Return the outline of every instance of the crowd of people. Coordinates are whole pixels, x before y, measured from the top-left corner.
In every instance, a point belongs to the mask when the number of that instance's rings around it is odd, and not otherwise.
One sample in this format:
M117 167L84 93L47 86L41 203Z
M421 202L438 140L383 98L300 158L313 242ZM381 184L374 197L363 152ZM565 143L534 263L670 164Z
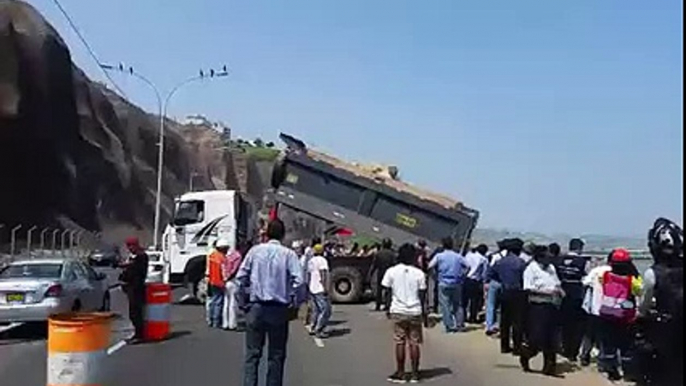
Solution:
M375 277L374 310L385 312L393 324L396 370L387 380L396 383L419 382L420 348L430 311L440 313L445 332L451 334L463 332L468 324L485 326L486 335L499 338L501 353L518 356L522 369L529 372L531 359L542 353L544 361L543 374L557 377L557 355L582 366L590 366L594 349L598 350L598 368L612 380L629 379L645 385L674 386L683 384L683 230L670 220L658 219L648 234L648 244L655 263L645 273L638 272L627 249L615 249L605 261L595 262L584 254L584 242L580 239L571 240L568 253L562 253L560 245L527 245L520 239L501 240L496 251L490 254L486 245L480 245L464 255L457 251L451 238L445 238L440 248L431 252L424 241L395 248L388 238L375 248L370 276ZM284 246L285 225L276 218L268 224L260 244L231 250L228 240L219 239L207 259L208 298L207 305L207 323L212 328L236 329L239 310L245 314L246 334L246 355L244 367L244 386L257 386L259 365L265 344L269 342L267 357L267 385L282 385L288 335L288 323L298 317L299 310L310 333L321 340L327 337L327 326L332 312L327 244L315 237L308 246L298 245L295 249ZM122 281L130 302L131 316L136 332L133 340L140 340L142 332L142 301L147 257L136 238L126 240L132 257L123 267ZM409 351L410 373L404 370Z

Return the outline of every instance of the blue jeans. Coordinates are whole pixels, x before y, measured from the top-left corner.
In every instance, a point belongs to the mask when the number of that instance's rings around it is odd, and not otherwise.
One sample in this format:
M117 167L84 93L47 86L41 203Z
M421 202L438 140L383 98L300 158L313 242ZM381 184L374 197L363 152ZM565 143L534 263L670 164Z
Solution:
M313 303L314 309L311 315L312 316L311 323L315 333L318 335L323 333L328 324L329 320L331 316L331 304L327 295L323 294L311 294L311 298Z
M462 292L463 288L462 284L450 285L439 285L439 301L444 325L447 332L453 332L458 331L464 328L464 310L462 306Z
M207 321L210 327L222 328L224 297L224 292L225 292L223 287L217 287L209 285L208 288L208 297L206 306L207 310Z
M486 331L492 331L498 327L498 309L501 295L502 291L502 283L495 281L490 281L487 295L486 314Z
M265 343L269 341L267 360L267 375L266 386L283 386L283 379L289 328L288 323L288 307L284 305L268 303L252 303L246 316L246 332L245 336L246 350L243 377L243 386L258 386L258 373Z

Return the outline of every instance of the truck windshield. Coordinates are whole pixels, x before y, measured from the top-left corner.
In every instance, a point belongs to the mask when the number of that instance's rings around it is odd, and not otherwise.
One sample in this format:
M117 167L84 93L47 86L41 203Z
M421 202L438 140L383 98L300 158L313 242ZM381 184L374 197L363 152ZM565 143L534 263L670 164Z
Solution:
M197 223L204 221L204 201L184 201L178 203L177 206L173 221L173 225L180 226Z

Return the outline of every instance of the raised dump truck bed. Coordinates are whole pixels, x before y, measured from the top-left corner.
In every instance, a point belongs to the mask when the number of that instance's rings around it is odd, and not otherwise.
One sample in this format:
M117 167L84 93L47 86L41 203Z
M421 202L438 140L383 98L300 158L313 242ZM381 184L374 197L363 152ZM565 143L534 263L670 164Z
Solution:
M437 246L442 238L449 236L455 240L455 245L464 247L477 223L478 212L453 199L423 190L392 178L307 148L304 142L283 133L281 137L287 147L274 169L272 181L274 191L271 197L275 204L284 205L334 224L352 229L358 233L378 238L390 238L396 245L407 242L415 242L419 239L424 239L432 246Z

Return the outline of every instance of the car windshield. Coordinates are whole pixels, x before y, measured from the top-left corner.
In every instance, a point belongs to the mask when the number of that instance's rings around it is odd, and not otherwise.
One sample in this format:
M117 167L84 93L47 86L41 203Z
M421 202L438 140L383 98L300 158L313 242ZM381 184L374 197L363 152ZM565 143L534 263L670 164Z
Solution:
M0 279L23 278L56 279L61 276L62 268L62 264L56 263L48 263L44 264L19 264L11 265L0 271Z

